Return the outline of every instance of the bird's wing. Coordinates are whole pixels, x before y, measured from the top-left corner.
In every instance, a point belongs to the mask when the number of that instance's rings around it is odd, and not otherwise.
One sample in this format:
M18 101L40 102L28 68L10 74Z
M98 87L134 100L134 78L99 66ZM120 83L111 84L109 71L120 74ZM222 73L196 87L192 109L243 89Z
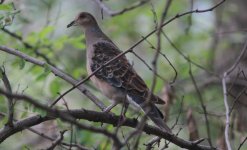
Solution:
M130 95L138 96L140 100L146 100L150 91L143 80L142 79L134 70L132 66L128 61L124 54L108 65L99 70L95 75L98 78L103 80L107 82L113 86L125 92ZM109 42L98 42L93 45L94 51L94 55L92 58L91 70L94 71L101 66L121 53L121 51L113 44ZM151 102L159 104L164 104L165 102L163 100L151 93ZM138 103L137 101L138 104L143 103L139 101Z

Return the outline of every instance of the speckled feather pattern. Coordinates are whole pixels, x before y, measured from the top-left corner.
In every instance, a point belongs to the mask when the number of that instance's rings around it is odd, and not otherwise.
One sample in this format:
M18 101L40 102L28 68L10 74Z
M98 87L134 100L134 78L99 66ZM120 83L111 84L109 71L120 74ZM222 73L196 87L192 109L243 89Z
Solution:
M167 132L172 133L169 127L164 123L163 116L159 109L154 104L164 104L165 102L161 99L150 92L144 81L142 79L136 72L125 56L125 54L117 59L101 69L96 73L90 79L101 92L107 97L111 100L113 100L113 104L106 108L107 111L114 107L115 104L120 103L126 100L130 103L142 109L154 123L158 126L163 130ZM104 64L120 54L121 52L113 42L102 31L98 25L96 20L90 13L84 12L80 12L77 16L67 27L74 26L81 26L85 33L86 44L87 48L87 71L89 75ZM144 103L150 95L151 97L150 102L148 106Z
M144 101L148 98L149 90L145 83L142 79L134 70L132 66L128 61L126 57L123 55L108 65L104 67L95 74L96 77L110 84L120 90L130 95L138 95L138 96L143 98L143 102ZM94 51L94 55L92 58L91 70L94 71L101 66L121 53L121 51L115 47L116 46L108 42L105 42L101 41L93 45ZM152 94L151 95L151 102L159 104L164 104L164 101L162 100L158 97Z

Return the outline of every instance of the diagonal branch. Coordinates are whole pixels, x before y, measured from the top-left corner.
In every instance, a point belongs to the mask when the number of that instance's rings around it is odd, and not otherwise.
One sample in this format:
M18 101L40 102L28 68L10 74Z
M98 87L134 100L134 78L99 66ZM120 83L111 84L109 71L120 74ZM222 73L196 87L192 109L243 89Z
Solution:
M80 85L76 86L78 82L77 80L76 80L72 77L65 73L61 70L55 67L37 59L33 57L27 55L17 50L10 48L9 48L5 46L0 46L0 50L16 56L21 58L29 62L41 67L50 69L54 74L56 76L57 76L71 84L79 90L85 95L92 101L102 110L106 109L105 108L105 105L95 96L82 85Z
M126 12L130 11L139 7L145 4L151 0L141 0L131 6L130 6L119 11L113 11L108 8L103 2L100 1L102 0L94 0L99 6L102 10L103 10L109 15L113 17L119 15L124 14Z
M207 110L205 105L201 94L199 89L197 85L194 77L192 73L191 67L191 63L189 61L189 74L191 78L193 84L196 90L201 106L203 110L204 118L205 116L206 126L207 134L209 143L212 148L212 144L210 131L210 127L207 114Z
M7 97L8 103L8 119L6 125L10 127L13 127L13 118L14 112L13 108L14 110L14 105L13 98L11 97ZM8 93L12 93L12 89L8 78L6 74L4 66L3 65L3 70L0 66L0 72L2 75L2 80L5 86L6 90Z
M49 64L55 66L55 64L53 64L47 56L39 51L38 48L40 47L34 46L32 45L27 42L24 41L22 37L15 33L8 30L9 29L3 28L1 30L10 36L20 41L25 47L25 48L33 50L37 57L38 56L42 58Z
M62 130L64 131L60 131L60 134L58 138L54 141L52 143L50 146L51 147L49 147L45 150L54 150L56 146L60 144L61 143L62 143L63 138L64 140L64 133L68 130Z

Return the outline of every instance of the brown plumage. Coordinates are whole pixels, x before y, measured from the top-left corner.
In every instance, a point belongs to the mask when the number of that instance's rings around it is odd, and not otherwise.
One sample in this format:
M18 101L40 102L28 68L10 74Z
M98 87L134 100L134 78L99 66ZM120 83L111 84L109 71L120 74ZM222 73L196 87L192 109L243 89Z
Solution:
M164 104L165 102L157 96L150 92L144 81L142 79L136 72L125 56L125 54L98 71L95 75L90 78L92 81L101 92L110 99L113 100L113 104L106 109L107 112L112 109L117 103L124 102L127 98L127 102L133 104L138 107L142 108L143 111L146 112L150 119L161 128L167 132L172 133L168 126L164 122L162 113L159 110L154 104ZM95 19L90 13L82 12L77 16L75 20L70 23L67 27L74 26L80 26L84 29L85 33L87 49L87 70L89 74L90 74L104 64L118 55L122 52L118 48L101 30L98 25ZM151 98L148 107L145 105L150 94Z

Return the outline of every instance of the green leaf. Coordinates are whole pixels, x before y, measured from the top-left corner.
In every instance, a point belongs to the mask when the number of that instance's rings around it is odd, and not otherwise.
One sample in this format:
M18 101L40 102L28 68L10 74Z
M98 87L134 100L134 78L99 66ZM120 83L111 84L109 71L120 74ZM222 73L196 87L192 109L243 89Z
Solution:
M48 74L44 73L40 74L36 79L36 81L40 81L46 78Z
M24 59L20 59L19 64L19 69L22 70L25 66L25 60Z
M46 27L40 31L39 36L40 39L45 39L49 33L51 33L54 29L54 27L52 26L48 26Z
M1 4L0 6L0 10L5 11L9 11L13 9L12 4Z
M56 96L57 94L61 89L61 84L58 79L54 79L50 84L49 89L50 87L50 91L52 95L52 96Z
M39 75L36 79L36 81L38 81L42 80L48 76L51 71L48 65L46 63L44 67L44 72Z

